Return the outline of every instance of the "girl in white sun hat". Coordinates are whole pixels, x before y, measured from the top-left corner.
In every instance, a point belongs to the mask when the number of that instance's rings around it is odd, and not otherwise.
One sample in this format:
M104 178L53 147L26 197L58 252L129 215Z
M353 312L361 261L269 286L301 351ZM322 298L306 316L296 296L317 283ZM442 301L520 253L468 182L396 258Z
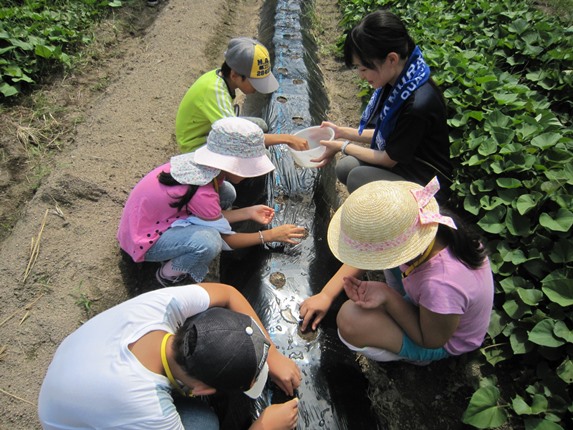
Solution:
M420 364L475 350L482 344L489 324L494 294L493 277L485 250L479 236L453 214L441 214L434 195L440 187L435 177L426 187L404 181L377 181L364 185L351 194L331 220L328 231L328 241L331 251L344 264L319 294L304 301L300 309L303 331L310 324L314 330L338 294L344 290L349 299L341 308L337 316L337 324L340 338L349 348L377 361L393 361L404 360ZM383 270L387 282L361 281L365 270Z
M247 178L265 175L273 170L274 166L266 154L263 132L257 125L245 119L233 117L216 121L207 139L207 144L194 152L172 157L170 161L147 174L130 193L122 214L117 236L120 246L136 262L150 261L163 263L155 275L159 283L165 286L188 280L200 282L205 278L210 263L221 251L247 247L268 242L294 243L304 236L304 228L289 224L253 233L235 233L229 224L250 220L267 226L273 219L275 210L265 205L258 205L232 210L222 210L230 206L234 197L233 187L224 180L236 184Z

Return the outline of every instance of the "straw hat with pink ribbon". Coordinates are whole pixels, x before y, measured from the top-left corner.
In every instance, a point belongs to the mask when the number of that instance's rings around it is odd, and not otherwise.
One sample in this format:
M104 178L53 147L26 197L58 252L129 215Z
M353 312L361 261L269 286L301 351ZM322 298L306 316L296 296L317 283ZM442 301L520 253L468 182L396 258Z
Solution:
M429 247L436 235L439 223L456 228L452 219L441 215L434 195L439 189L439 181L435 178L425 187L406 181L377 181L364 185L351 194L333 216L328 229L328 241L330 249L337 258L344 263L363 270L379 270L392 268L408 262L419 256Z

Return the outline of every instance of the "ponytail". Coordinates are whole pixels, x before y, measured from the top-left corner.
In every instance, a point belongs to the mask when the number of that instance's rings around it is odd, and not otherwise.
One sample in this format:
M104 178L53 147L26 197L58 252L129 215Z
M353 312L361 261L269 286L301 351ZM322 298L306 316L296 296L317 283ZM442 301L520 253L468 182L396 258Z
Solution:
M439 212L443 215L451 217L455 223L458 229L453 229L443 224L439 224L437 234L437 238L442 242L448 246L453 255L465 265L471 269L479 269L487 256L487 252L483 243L483 240L475 228L471 228L469 224L465 223L460 216L447 209L442 208Z
M175 208L180 211L188 204L196 192L199 187L198 185L187 185L188 187L186 192L181 196L176 197L170 196L176 200L170 203L170 207ZM173 186L184 185L175 180L170 173L162 171L158 176L158 181L162 184L168 186Z

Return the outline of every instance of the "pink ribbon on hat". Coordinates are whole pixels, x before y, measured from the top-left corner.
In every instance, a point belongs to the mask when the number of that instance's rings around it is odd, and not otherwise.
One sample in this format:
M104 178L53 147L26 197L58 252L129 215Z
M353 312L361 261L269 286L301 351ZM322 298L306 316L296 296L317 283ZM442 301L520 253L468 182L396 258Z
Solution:
M398 236L388 241L377 243L366 243L358 241L350 237L343 231L341 231L341 237L342 241L354 249L367 252L378 252L392 249L402 244L407 241L418 227L418 222L422 225L433 223L438 223L446 225L456 230L457 228L452 218L437 213L426 211L425 208L436 193L440 187L436 176L422 189L411 190L419 208L419 213L417 218L414 222L408 229Z
M419 217L420 224L438 223L446 225L454 229L458 229L451 217L444 216L439 213L426 211L425 208L440 188L438 178L435 176L423 189L410 190L418 204L419 210Z

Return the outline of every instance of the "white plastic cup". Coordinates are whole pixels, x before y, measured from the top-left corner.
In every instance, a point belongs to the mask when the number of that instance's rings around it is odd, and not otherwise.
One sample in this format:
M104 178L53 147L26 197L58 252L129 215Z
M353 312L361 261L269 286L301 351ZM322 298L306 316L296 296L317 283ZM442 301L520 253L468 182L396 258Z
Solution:
M309 150L302 151L298 151L288 147L294 160L299 166L311 168L318 166L321 163L312 162L309 160L318 158L325 152L326 147L320 144L320 140L333 140L335 132L332 128L328 127L313 126L295 132L294 135L307 140L309 146Z

